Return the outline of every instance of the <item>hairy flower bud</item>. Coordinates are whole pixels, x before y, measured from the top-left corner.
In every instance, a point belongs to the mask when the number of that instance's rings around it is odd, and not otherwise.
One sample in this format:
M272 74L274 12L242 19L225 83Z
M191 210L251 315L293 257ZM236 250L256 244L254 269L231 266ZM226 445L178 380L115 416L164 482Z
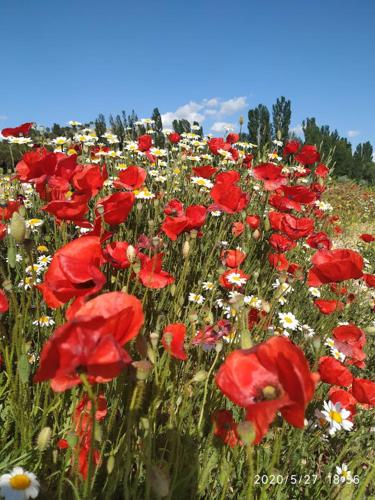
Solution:
M14 212L11 219L10 226L10 233L11 235L17 243L23 243L25 239L26 235L26 224L24 219L18 212Z

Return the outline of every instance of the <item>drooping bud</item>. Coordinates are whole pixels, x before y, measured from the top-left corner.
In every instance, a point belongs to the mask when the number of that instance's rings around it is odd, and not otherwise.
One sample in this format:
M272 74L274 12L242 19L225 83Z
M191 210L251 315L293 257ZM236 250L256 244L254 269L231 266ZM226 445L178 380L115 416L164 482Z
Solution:
M52 433L52 429L49 427L44 427L39 433L37 437L37 447L40 451L44 451L49 445Z
M26 235L26 224L24 219L18 212L14 212L11 219L10 226L10 233L11 235L17 243L23 243L25 239Z

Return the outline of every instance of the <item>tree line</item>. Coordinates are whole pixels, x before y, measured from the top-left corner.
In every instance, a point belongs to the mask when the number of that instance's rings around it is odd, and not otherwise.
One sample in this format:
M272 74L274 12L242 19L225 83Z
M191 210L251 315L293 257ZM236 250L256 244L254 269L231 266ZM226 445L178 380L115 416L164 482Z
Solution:
M276 100L272 107L272 114L264 103L248 110L247 131L242 129L244 120L240 117L240 140L256 144L260 151L272 148L272 141L276 139L283 141L292 140L297 140L307 144L315 144L321 153L322 161L329 161L331 166L334 166L334 176L339 177L346 177L370 184L375 184L375 163L373 159L373 147L369 141L358 144L353 152L351 144L346 137L341 137L337 130L333 130L327 125L318 125L315 117L307 118L302 122L303 138L299 136L290 128L292 114L291 101L282 96ZM141 123L135 111L128 114L124 111L114 116L109 114L108 121L102 113L95 120L83 125L89 127L94 127L99 137L109 130L116 134L121 142L127 139L135 139L141 134L146 132L147 124ZM165 144L165 137L162 132L163 128L162 118L158 108L154 108L151 117L155 132L154 139L157 146L162 148ZM198 135L203 136L203 127L197 122L191 123L185 119L175 120L172 125L175 132L181 133L194 131ZM48 137L65 136L72 136L72 128L54 123L51 128L44 129L44 135ZM8 144L0 141L0 168L9 165L11 160ZM17 160L17 152L15 152L15 160Z

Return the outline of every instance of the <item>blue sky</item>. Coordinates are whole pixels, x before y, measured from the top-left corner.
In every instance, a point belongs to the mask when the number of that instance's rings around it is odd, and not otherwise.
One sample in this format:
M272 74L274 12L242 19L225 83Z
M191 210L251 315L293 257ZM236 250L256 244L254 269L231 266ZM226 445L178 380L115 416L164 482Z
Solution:
M323 0L238 0L234 2L218 0L165 1L88 0L0 0L0 17L1 71L0 78L0 128L16 125L24 121L35 121L40 124L65 123L69 120L90 121L100 112L107 114L134 108L140 118L150 116L153 107L158 106L166 121L176 116L200 117L207 133L212 128L219 133L223 123L236 123L240 114L246 115L249 108L261 103L271 106L278 96L284 95L292 101L292 126L297 129L306 116L315 116L319 124L328 124L355 143L370 140L375 146L375 39L374 34L375 0Z

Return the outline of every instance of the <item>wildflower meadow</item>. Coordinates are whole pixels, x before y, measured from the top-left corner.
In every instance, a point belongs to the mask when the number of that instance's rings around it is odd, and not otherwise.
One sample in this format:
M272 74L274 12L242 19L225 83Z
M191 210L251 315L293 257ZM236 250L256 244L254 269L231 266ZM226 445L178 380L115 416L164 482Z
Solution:
M53 499L347 499L375 498L374 346L375 324L375 193L372 187L331 179L335 167L330 156L321 154L318 145L277 138L262 148L245 140L241 134L229 132L222 137L205 136L197 125L190 132L156 131L153 120L141 119L121 139L110 129L101 135L74 120L64 136L47 136L31 122L1 130L13 162L0 178L0 498L19 500L28 498Z

